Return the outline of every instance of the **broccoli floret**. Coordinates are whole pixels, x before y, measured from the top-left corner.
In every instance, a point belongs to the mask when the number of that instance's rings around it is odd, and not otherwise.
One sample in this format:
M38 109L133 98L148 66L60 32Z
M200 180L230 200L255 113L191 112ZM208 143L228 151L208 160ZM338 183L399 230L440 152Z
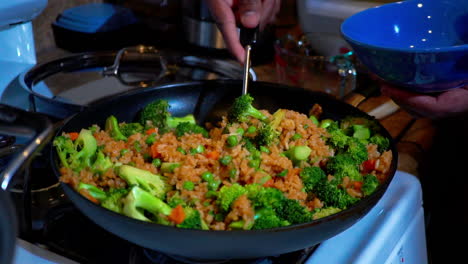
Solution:
M266 124L266 123L262 124L258 129L257 135L255 136L254 141L255 142L257 146L268 146L278 141L280 134L280 132L276 130L279 125L284 118L285 114L285 110L279 109L273 115L273 117L270 123Z
M180 123L176 126L175 131L176 136L179 137L183 136L185 134L201 134L206 138L210 137L209 136L208 131L204 128L194 123L185 122L181 122L183 123Z
M195 229L200 229L207 230L209 229L202 219L199 211L193 208L189 207L185 207L184 209L185 217L184 221L176 226L180 228Z
M134 167L127 165L121 165L118 171L118 175L126 181L130 185L135 185L148 192L152 195L162 199L165 195L167 190L170 188L166 181L165 177L151 173L151 172Z
M369 142L378 146L378 151L382 153L383 152L389 149L390 143L389 139L385 137L380 134L374 134L369 140Z
M134 186L123 200L123 214L136 219L144 221L152 221L145 216L145 211L152 214L157 218L159 214L165 215L167 216L171 214L172 208L168 205L162 200L154 196L150 193L137 186Z
M254 139L255 143L259 146L268 146L276 142L279 138L280 133L273 128L270 124L263 124L258 130L257 134Z
M329 125L326 127L327 131L330 135L330 136L327 140L327 144L339 149L342 149L347 145L349 137L339 126L337 121L331 121Z
M113 166L113 164L109 157L105 156L101 151L98 151L96 157L96 159L91 168L92 171L96 173L103 173Z
M75 140L74 145L76 152L71 155L68 160L71 169L75 171L80 171L86 167L91 167L93 159L95 155L97 148L97 142L90 130L82 129L79 134L78 138Z
M126 194L127 196L128 190L126 189L121 188L117 189L113 189L108 191L107 193L107 197L103 200L101 202L101 206L117 213L122 213L123 207L122 199Z
M252 227L252 229L264 229L273 228L290 225L289 221L284 220L277 216L276 212L273 209L269 208L262 208L264 209L256 210L254 218L254 223Z
M144 131L144 127L139 123L125 123L120 125L120 130L123 135L123 136L128 137L135 134L140 133L141 133Z
M70 165L69 159L74 156L77 152L75 148L75 146L73 142L70 138L63 136L57 136L53 141L53 145L56 149L58 155L62 165L63 166L69 169Z
M367 196L373 193L379 185L379 181L376 176L375 176L371 174L368 174L364 176L363 184L361 189L364 195Z
M170 106L167 100L158 99L146 105L141 111L139 115L139 119L140 123L145 127L155 127L159 128L159 131L163 132L167 130L167 119L170 115L168 110Z
M353 204L360 199L350 196L345 190L341 189L336 185L335 181L321 181L314 187L313 191L320 200L325 203L325 206L330 207L336 207L341 209L345 209Z
M220 190L219 189L217 202L218 202L220 208L225 212L229 211L232 203L238 198L242 195L246 194L247 190L242 186L236 183L230 186L222 186Z
M314 166L310 167L304 167L300 173L301 180L302 179L305 190L307 193L311 192L318 183L326 180L326 174L320 167Z
M178 205L180 205L184 207L186 206L186 201L182 198L181 198L179 193L178 192L175 194L167 200L167 203L173 208L174 208Z
M111 115L106 119L105 126L105 131L108 132L111 137L115 140L127 140L127 137L123 135L120 129L117 118L115 116Z
M339 212L343 210L342 209L334 207L324 207L326 208L322 208L315 210L314 210L313 214L313 218L314 220L328 216Z
M166 121L167 127L172 129L177 127L178 125L182 123L186 123L194 125L196 125L196 121L193 115L192 114L188 114L188 115L181 117L174 117L170 115L168 116Z
M336 180L340 182L343 177L347 176L351 179L357 181L362 181L362 176L360 173L358 164L350 155L346 154L338 154L337 156L331 157L327 163L326 168L329 173L334 175Z
M258 119L264 122L268 120L268 117L263 114L259 110L252 106L253 98L249 94L245 94L235 99L228 113L228 119L230 123L239 122L245 122L251 117Z
M282 203L285 198L284 194L279 190L275 188L268 187L264 187L258 184L251 184L244 186L247 191L247 196L252 203L253 208L278 208L282 206Z
M106 192L99 188L93 185L80 182L78 185L78 191L85 190L89 193L88 194L99 201L101 201L107 198L107 196Z
M368 159L368 154L366 146L358 139L354 138L349 138L348 143L345 153L349 155L357 164L361 164L363 162Z
M275 210L278 216L292 224L296 224L308 222L312 220L312 213L309 211L296 200L292 199L284 199L281 206L280 207L276 207Z

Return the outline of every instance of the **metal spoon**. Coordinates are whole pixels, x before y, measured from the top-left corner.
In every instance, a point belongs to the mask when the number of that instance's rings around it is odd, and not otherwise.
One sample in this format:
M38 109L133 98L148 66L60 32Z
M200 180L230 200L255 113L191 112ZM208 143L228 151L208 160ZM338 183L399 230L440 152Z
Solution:
M253 46L251 45L256 43L257 35L259 27L253 28L246 28L241 26L240 31L240 40L241 44L245 47L245 51L244 70L243 80L242 95L243 95L247 94L248 90L249 75L251 63L250 55L252 47Z

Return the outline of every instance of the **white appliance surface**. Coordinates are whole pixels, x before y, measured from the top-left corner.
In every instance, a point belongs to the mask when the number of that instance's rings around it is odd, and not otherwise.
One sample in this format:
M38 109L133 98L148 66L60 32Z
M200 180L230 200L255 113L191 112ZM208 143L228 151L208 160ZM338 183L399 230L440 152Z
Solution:
M415 176L401 171L397 171L392 182L383 197L370 212L350 228L330 239L321 243L305 264L350 263L379 263L386 264L407 263L424 264L428 262L427 257L422 201L422 193L420 183ZM71 264L76 263L56 254L22 240L17 240L16 252L14 264Z

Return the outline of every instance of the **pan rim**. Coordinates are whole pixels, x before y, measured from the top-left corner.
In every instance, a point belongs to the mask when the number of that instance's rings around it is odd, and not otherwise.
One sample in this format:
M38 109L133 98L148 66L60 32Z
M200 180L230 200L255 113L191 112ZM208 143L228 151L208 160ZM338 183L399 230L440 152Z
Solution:
M69 189L90 205L98 207L122 219L150 227L155 225L159 228L171 230L186 230L197 233L204 234L208 233L217 235L224 234L258 234L276 232L284 232L302 229L341 218L351 213L355 215L355 209L360 208L361 215L357 218L360 219L368 213L382 197L393 179L397 169L398 153L395 141L386 128L379 122L379 127L386 138L390 140L392 159L387 177L385 182L379 185L377 189L370 195L361 199L350 207L334 214L304 223L294 224L287 226L268 229L250 230L209 230L187 229L164 225L156 223L142 221L114 212L94 203L87 199L70 186L60 181L61 186ZM209 83L233 83L241 85L242 80L224 79L218 80L209 80L172 83L135 90L126 91L117 94L109 98L105 98L98 100L87 108L82 111L71 116L58 128L54 136L55 137L59 135L63 132L63 128L77 115L94 109L106 103L116 100L120 100L124 97L140 93L164 89L170 89L174 87L191 86ZM257 81L252 84L266 86L273 85L278 88L287 88L287 89L307 91L308 93L328 97L332 100L345 104L345 102L341 101L330 95L323 92L306 90L302 88L261 81ZM60 175L57 162L58 160L56 151L50 151L50 158L55 176L59 179ZM373 119L376 119L354 106L348 105L358 111L363 116ZM369 203L373 203L372 207L365 207Z

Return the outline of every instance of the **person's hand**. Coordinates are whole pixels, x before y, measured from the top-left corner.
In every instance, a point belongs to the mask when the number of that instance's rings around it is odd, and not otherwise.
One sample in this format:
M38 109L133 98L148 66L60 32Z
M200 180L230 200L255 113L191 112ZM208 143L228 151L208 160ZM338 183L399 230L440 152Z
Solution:
M237 28L237 23L241 23L245 28L255 28L258 24L262 30L268 23L273 22L280 8L280 0L206 0L212 16L216 23L222 34L227 48L235 57L238 61L242 63L244 62L245 50L240 43Z
M403 108L413 115L420 117L427 117L435 119L464 114L468 113L468 85L463 87L446 91L435 95L415 93L392 86L388 84L382 84L381 89L382 94L391 98Z

